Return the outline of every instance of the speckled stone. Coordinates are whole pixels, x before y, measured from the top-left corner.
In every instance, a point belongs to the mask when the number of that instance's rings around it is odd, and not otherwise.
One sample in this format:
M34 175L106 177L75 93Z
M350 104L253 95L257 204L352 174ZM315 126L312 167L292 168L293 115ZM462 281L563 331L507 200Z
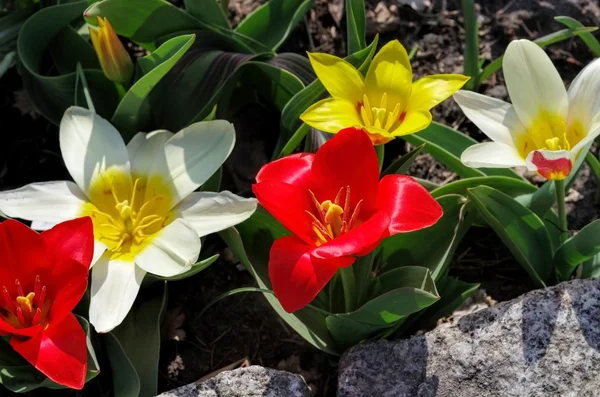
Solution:
M311 397L310 390L301 376L282 371L256 366L251 366L230 371L225 371L206 381L190 384L159 395L159 397Z
M376 396L383 397L559 397L585 397L600 396L600 280L574 280L543 290L534 291L517 298L460 318L456 323L444 324L428 333L405 340L373 342L355 347L345 354L340 363L338 397Z

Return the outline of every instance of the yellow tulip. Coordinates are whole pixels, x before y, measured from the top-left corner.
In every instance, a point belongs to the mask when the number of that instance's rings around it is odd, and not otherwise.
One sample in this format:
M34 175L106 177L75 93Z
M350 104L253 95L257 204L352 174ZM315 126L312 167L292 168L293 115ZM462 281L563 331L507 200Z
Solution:
M470 78L459 74L443 74L427 76L413 82L412 70L407 52L398 40L393 40L385 45L374 58L364 78L357 69L345 60L332 55L321 53L308 53L309 59L317 76L331 96L316 103L310 107L300 116L301 120L312 127L325 132L336 133L342 129L350 127L361 128L367 132L375 145L386 143L398 136L408 135L424 129L431 123L432 118L430 109L445 100L464 85Z
M102 69L107 78L114 82L122 84L129 84L133 75L133 65L132 60L107 19L98 17L98 28L90 26L89 30L91 39Z

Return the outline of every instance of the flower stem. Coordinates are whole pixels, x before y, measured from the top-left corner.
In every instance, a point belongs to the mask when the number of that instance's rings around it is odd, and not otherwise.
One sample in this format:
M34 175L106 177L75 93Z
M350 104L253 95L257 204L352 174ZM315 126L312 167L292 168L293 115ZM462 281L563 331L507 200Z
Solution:
M569 235L568 231L566 214L565 207L565 187L564 180L555 180L555 187L557 200L558 216L561 243L563 243L568 239Z
M356 282L353 269L353 267L351 266L339 268L339 273L341 277L344 292L345 312L352 312L355 307Z

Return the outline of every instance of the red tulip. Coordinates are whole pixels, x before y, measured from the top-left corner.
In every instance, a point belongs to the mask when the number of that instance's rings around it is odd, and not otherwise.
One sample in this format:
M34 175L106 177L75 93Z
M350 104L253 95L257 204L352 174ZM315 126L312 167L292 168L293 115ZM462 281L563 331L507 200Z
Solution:
M17 221L8 220L0 224L0 322L0 336L10 337L10 345L33 366L56 383L80 390L84 385L87 369L87 358L86 335L72 311L82 297L87 287L88 273L93 254L94 239L92 221L87 217L64 222L47 231L39 234Z
M404 175L388 175L379 180L379 170L376 152L367 134L360 129L350 128L341 131L321 147L316 154L303 153L291 155L265 165L257 175L257 183L253 185L253 190L260 204L290 231L295 235L275 240L270 252L269 275L274 292L284 309L289 313L302 308L312 301L333 276L339 268L352 265L357 256L367 255L377 247L384 238L398 233L414 231L431 226L442 216L442 208L427 191L412 178Z

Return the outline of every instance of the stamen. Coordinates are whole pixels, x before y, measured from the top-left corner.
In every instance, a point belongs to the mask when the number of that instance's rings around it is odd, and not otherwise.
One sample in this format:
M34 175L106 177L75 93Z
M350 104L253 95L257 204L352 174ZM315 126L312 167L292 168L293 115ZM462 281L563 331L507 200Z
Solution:
M354 225L358 217L359 212L362 205L363 200L361 199L357 204L355 208L349 223L348 224L348 230L350 230Z
M37 308L33 317L32 322L32 326L38 325L41 319L42 311L40 308Z
M389 113L387 121L384 129L388 131L390 131L398 118L398 117L400 113L400 105L398 102L395 107L393 111Z
M22 311L21 308L17 308L16 310L17 316L19 320L22 325L26 325L26 322Z
M136 195L138 183L140 178L136 178L134 182L131 199L131 205L132 209L134 207Z
M344 203L343 212L343 223L345 224L347 221L348 214L349 210L350 200L350 188L349 184L346 188L346 195Z
M380 105L379 107L383 109L387 109L387 93L384 93L382 96L381 100Z
M9 292L5 286L2 287L2 292L3 298L10 311L14 313L16 309L16 306L14 302L10 296Z
M309 189L309 194L319 214L320 218L320 222L324 223L325 221L325 213L324 211L313 192Z
M136 230L139 229L144 229L158 222L162 221L163 218L157 215L149 215L141 220L140 224L136 226Z
M39 308L43 307L45 301L47 290L46 286L43 286L41 289L41 294L40 292L39 300L37 306Z
M339 205L339 200L341 196L342 192L344 189L344 187L342 187L338 192L334 201L335 204L338 205Z
M19 296L23 296L25 295L23 291L22 287L19 280L17 279L16 278L15 283L17 290L18 297Z
M569 151L571 150L571 146L567 138L567 133L565 132L563 136L564 141L565 145L565 150Z
M326 236L330 238L334 238L333 237L330 231L325 226L320 223L313 223L313 227L317 230L323 234L323 237Z
M39 300L39 296L41 291L41 283L40 276L38 275L36 275L34 286L34 298L33 303L35 306L39 306L38 304Z
M364 122L369 126L373 125L373 120L371 111L371 107L370 103L366 94L363 94L363 104L364 114L361 110L361 114Z

